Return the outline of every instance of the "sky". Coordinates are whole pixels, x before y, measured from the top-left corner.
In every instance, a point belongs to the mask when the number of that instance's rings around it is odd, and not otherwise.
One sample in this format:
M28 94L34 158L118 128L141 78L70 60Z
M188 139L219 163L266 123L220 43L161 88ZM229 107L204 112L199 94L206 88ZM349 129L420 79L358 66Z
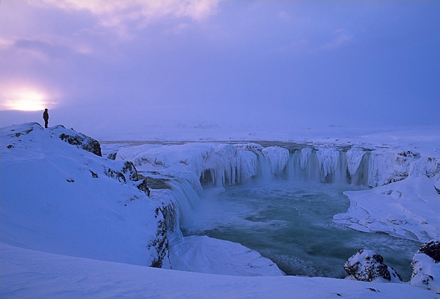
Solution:
M90 134L129 134L166 126L176 127L263 128L282 130L298 128L336 126L351 127L386 126L412 126L440 124L440 1L268 1L164 0L160 1L72 0L1 0L0 5L0 126L30 121L42 122L42 110L48 107L50 115L49 125L62 124Z

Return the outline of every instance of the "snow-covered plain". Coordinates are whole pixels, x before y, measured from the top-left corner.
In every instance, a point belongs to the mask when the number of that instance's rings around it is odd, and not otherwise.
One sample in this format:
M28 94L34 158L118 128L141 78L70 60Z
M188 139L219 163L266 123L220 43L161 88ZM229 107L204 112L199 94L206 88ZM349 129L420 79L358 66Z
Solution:
M282 275L275 265L255 252L238 244L202 237L183 237L178 230L178 221L190 221L191 209L197 202L199 193L203 192L200 179L219 188L228 184L241 183L257 175L270 179L285 174L294 179L298 177L330 182L345 180L344 171L350 173L350 183L375 187L370 190L346 193L352 203L347 213L335 215L334 221L362 231L378 231L423 242L440 237L439 196L440 182L440 131L438 127L414 131L380 132L372 135L329 138L303 135L297 139L277 137L276 143L267 143L268 135L248 134L240 143L212 142L237 138L214 137L204 138L212 143L176 143L177 137L170 138L173 144L150 143L133 146L133 142L105 144L104 154L116 153L117 161L102 158L59 139L60 134L74 134L60 126L44 130L38 124L25 124L1 129L1 297L27 297L37 298L58 297L216 297L221 296L263 298L273 297L330 298L341 296L355 298L436 298L436 294L405 283L377 284L335 279L294 277L245 277L218 275ZM154 182L165 182L169 188L153 188L150 199L138 187L140 180L128 178L125 161L133 161L140 172ZM175 222L164 225L167 208L177 203L179 207ZM146 267L159 261L162 267L218 274L203 274ZM163 251L168 245L171 251L163 256ZM122 180L118 173L124 174L127 179ZM197 136L193 131L188 135Z

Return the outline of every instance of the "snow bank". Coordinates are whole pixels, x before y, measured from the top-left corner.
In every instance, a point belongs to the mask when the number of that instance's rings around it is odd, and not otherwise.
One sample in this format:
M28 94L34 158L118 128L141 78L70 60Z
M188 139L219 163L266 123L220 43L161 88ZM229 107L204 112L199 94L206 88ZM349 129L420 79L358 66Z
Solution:
M435 188L435 181L425 176L411 177L404 180L368 190L358 191L349 191L344 193L350 200L350 206L347 212L336 215L333 218L334 222L345 225L354 229L367 232L384 232L394 236L425 242L434 239L440 239L440 196Z
M171 259L174 270L179 270L204 273L246 276L280 276L284 273L270 260L263 257L257 252L236 243L216 239L205 236L188 236L179 241L175 244L171 243Z

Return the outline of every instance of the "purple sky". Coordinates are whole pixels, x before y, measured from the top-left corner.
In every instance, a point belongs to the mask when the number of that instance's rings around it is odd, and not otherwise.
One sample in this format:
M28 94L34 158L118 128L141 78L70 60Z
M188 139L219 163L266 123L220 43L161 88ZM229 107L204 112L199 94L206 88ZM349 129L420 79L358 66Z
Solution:
M2 0L0 4L0 110L18 109L39 110L35 112L20 113L2 111L1 126L26 121L41 121L42 108L47 107L51 114L50 125L61 124L83 131L104 132L132 132L154 124L182 123L283 128L301 128L333 125L354 126L417 125L440 124L440 1L158 1Z

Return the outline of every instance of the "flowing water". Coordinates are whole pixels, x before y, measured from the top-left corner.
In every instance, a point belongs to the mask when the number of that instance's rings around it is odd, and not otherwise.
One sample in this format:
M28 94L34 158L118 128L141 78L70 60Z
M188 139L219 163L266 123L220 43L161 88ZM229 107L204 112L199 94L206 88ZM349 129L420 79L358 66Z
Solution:
M411 272L410 263L413 255L421 244L416 242L392 237L385 234L360 232L332 223L332 217L336 214L347 211L350 202L341 192L356 189L352 186L320 183L296 183L280 181L267 184L261 183L252 183L227 187L224 192L215 192L219 189L210 189L206 191L189 222L182 223L182 230L185 235L207 235L211 237L236 242L255 250L274 261L287 275L317 276L342 278L347 275L342 267L346 260L360 248L371 249L383 256L386 264L396 269L405 281L409 280Z

